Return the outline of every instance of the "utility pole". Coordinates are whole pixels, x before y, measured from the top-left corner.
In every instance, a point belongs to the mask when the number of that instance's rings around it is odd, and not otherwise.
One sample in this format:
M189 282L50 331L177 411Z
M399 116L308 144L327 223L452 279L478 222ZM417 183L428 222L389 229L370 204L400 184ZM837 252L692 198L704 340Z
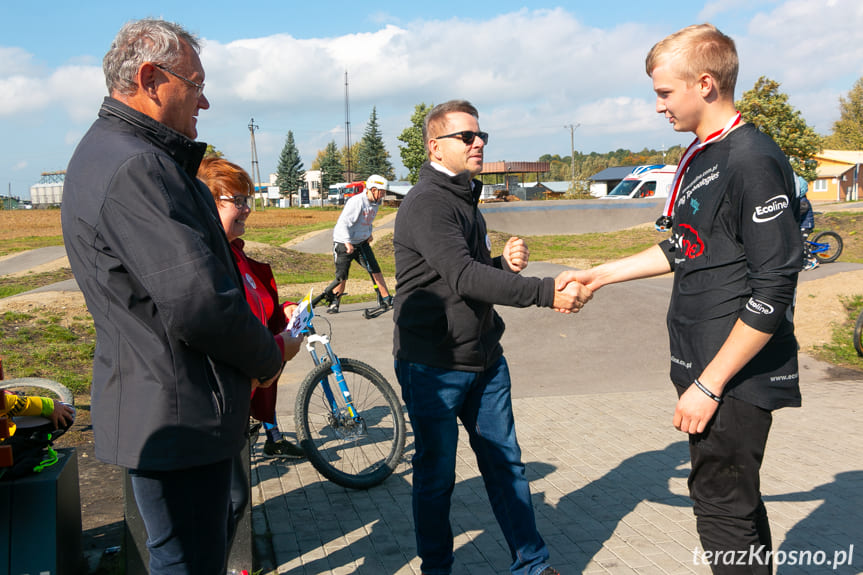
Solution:
M251 157L252 171L251 176L253 180L253 199L251 208L254 212L255 206L254 195L257 195L258 184L260 184L260 174L256 149L255 134L254 136L255 130L259 129L259 126L255 125L252 117L248 126L250 131L251 143ZM262 209L264 206L264 200L262 200Z
M349 96L348 73L346 69L345 74L345 138L346 136L345 145L346 153L345 164L344 166L346 170L345 178L347 182L353 181L351 149L350 126Z
M574 133L576 129L581 125L578 123L573 125L573 124L564 125L564 128L570 130L571 140L571 184L570 189L574 191L575 183L575 169L574 146Z

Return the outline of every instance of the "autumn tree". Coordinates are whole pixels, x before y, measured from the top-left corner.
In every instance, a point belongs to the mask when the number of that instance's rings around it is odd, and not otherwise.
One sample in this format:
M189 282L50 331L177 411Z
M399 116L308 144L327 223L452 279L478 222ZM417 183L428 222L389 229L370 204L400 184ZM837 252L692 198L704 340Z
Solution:
M216 148L211 144L207 144L204 156L208 157L212 156L218 158L223 158L224 156L223 152L222 152Z
M757 81L752 89L744 93L736 105L744 120L753 124L761 131L769 135L789 159L795 172L808 181L813 181L816 177L817 162L812 157L821 150L822 143L821 138L805 121L800 112L788 103L788 96L780 91L778 82L762 76Z
M374 173L391 180L395 179L394 169L390 161L390 156L384 145L383 138L378 123L376 108L373 108L361 142L357 156L356 170L359 179L364 180Z
M411 118L411 125L403 130L397 139L405 144L399 145L399 149L402 162L408 170L408 179L413 185L418 181L420 168L428 157L422 135L422 129L425 118L431 110L433 106L421 103L415 106L415 110Z
M343 145L339 151L344 171L343 181L354 181L358 179L357 174L358 174L356 160L358 158L361 146L361 142L356 142L350 146L350 152L349 152L347 146ZM352 160L350 173L348 173L348 155L349 153Z
M833 149L846 150L863 150L863 76L856 82L848 94L847 98L840 96L840 119L833 124L833 133L825 139L825 147Z
M276 183L282 194L289 194L297 190L303 185L305 172L294 138L292 131L288 131L285 143L281 153L277 169Z

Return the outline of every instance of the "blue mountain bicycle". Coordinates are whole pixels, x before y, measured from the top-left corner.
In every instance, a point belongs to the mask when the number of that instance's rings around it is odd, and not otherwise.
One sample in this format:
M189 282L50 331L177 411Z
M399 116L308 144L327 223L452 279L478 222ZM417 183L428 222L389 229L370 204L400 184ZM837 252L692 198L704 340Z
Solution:
M829 263L835 261L841 255L843 248L843 241L840 235L832 231L824 231L816 235L813 239L804 241L806 251L820 263Z
M340 358L333 352L328 335L317 333L312 322L314 316L312 304L307 327L306 347L316 366L304 379L297 394L295 408L295 425L298 441L311 464L326 478L341 486L354 489L366 489L381 483L394 472L403 455L406 432L406 426L402 406L396 393L381 373L365 363L354 359ZM323 346L323 353L319 355L316 346Z

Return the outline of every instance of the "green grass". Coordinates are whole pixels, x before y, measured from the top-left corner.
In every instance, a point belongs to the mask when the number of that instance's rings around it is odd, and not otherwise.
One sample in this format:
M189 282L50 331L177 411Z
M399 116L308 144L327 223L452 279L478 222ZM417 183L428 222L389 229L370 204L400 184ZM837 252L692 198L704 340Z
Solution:
M831 342L815 348L814 353L817 358L835 365L863 371L863 358L858 356L853 344L854 337L853 333L857 318L863 310L863 295L857 295L850 298L841 298L846 310L846 318L841 324L834 326Z
M646 227L630 229L611 233L596 233L577 235L532 236L524 238L530 248L530 261L546 261L558 259L575 258L587 261L594 265L606 261L635 254L657 243L667 236L652 229ZM502 248L510 234L493 233L492 238L493 245Z
M45 314L45 310L36 310L33 315L8 313L0 315L0 345L7 377L43 377L59 381L78 394L88 393L95 339L91 317L87 316L65 319ZM278 286L331 281L334 272L331 254L308 254L277 247L310 231L331 228L334 222L316 223L253 228L246 231L245 239L267 244L272 247L248 248L249 255L272 265ZM529 245L533 262L576 258L580 265L592 265L633 254L654 244L666 236L647 227L609 233L560 236L537 236L524 238ZM831 343L817 349L815 353L821 359L837 365L863 370L863 359L857 357L852 344L853 325L863 306L863 295L846 302L848 320L836 329ZM839 261L863 262L863 220L863 213L829 213L816 216L817 230L833 229L842 235L846 245ZM0 298L9 296L72 277L69 269L14 278L0 277ZM4 240L0 254L62 243L61 236ZM385 240L374 244L375 253L385 275L392 278L395 269L392 243ZM510 235L490 231L492 243L497 255ZM343 302L370 302L369 295L347 295ZM352 277L367 280L365 271L355 264L352 268ZM298 289L292 297L301 298L308 290ZM303 213L298 210L296 221L300 221ZM381 209L383 215L393 209Z
M70 268L42 273L29 274L24 276L12 277L0 277L0 298L8 297L47 285L73 278Z
M93 356L95 348L95 330L90 316L79 316L67 318L56 315L38 315L44 312L40 310L35 314L6 312L0 316L0 339L2 343L4 372L7 378L38 377L55 380L68 388L76 395L87 394L90 386Z
M4 256L29 250L38 248L63 245L63 239L61 235L55 236L38 236L8 239L4 239L0 245L0 256Z
M289 226L273 228L249 228L243 236L244 240L263 243L274 246L279 246L303 235L310 232L333 228L332 222L319 222L321 223L298 226Z

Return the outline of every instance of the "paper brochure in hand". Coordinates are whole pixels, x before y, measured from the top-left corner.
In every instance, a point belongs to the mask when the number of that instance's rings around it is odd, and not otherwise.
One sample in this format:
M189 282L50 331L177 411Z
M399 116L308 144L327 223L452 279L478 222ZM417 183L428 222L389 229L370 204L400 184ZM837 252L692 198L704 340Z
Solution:
M299 302L290 319L286 328L292 337L298 337L303 330L308 326L313 316L313 309L311 304L312 296L312 289L308 294Z

